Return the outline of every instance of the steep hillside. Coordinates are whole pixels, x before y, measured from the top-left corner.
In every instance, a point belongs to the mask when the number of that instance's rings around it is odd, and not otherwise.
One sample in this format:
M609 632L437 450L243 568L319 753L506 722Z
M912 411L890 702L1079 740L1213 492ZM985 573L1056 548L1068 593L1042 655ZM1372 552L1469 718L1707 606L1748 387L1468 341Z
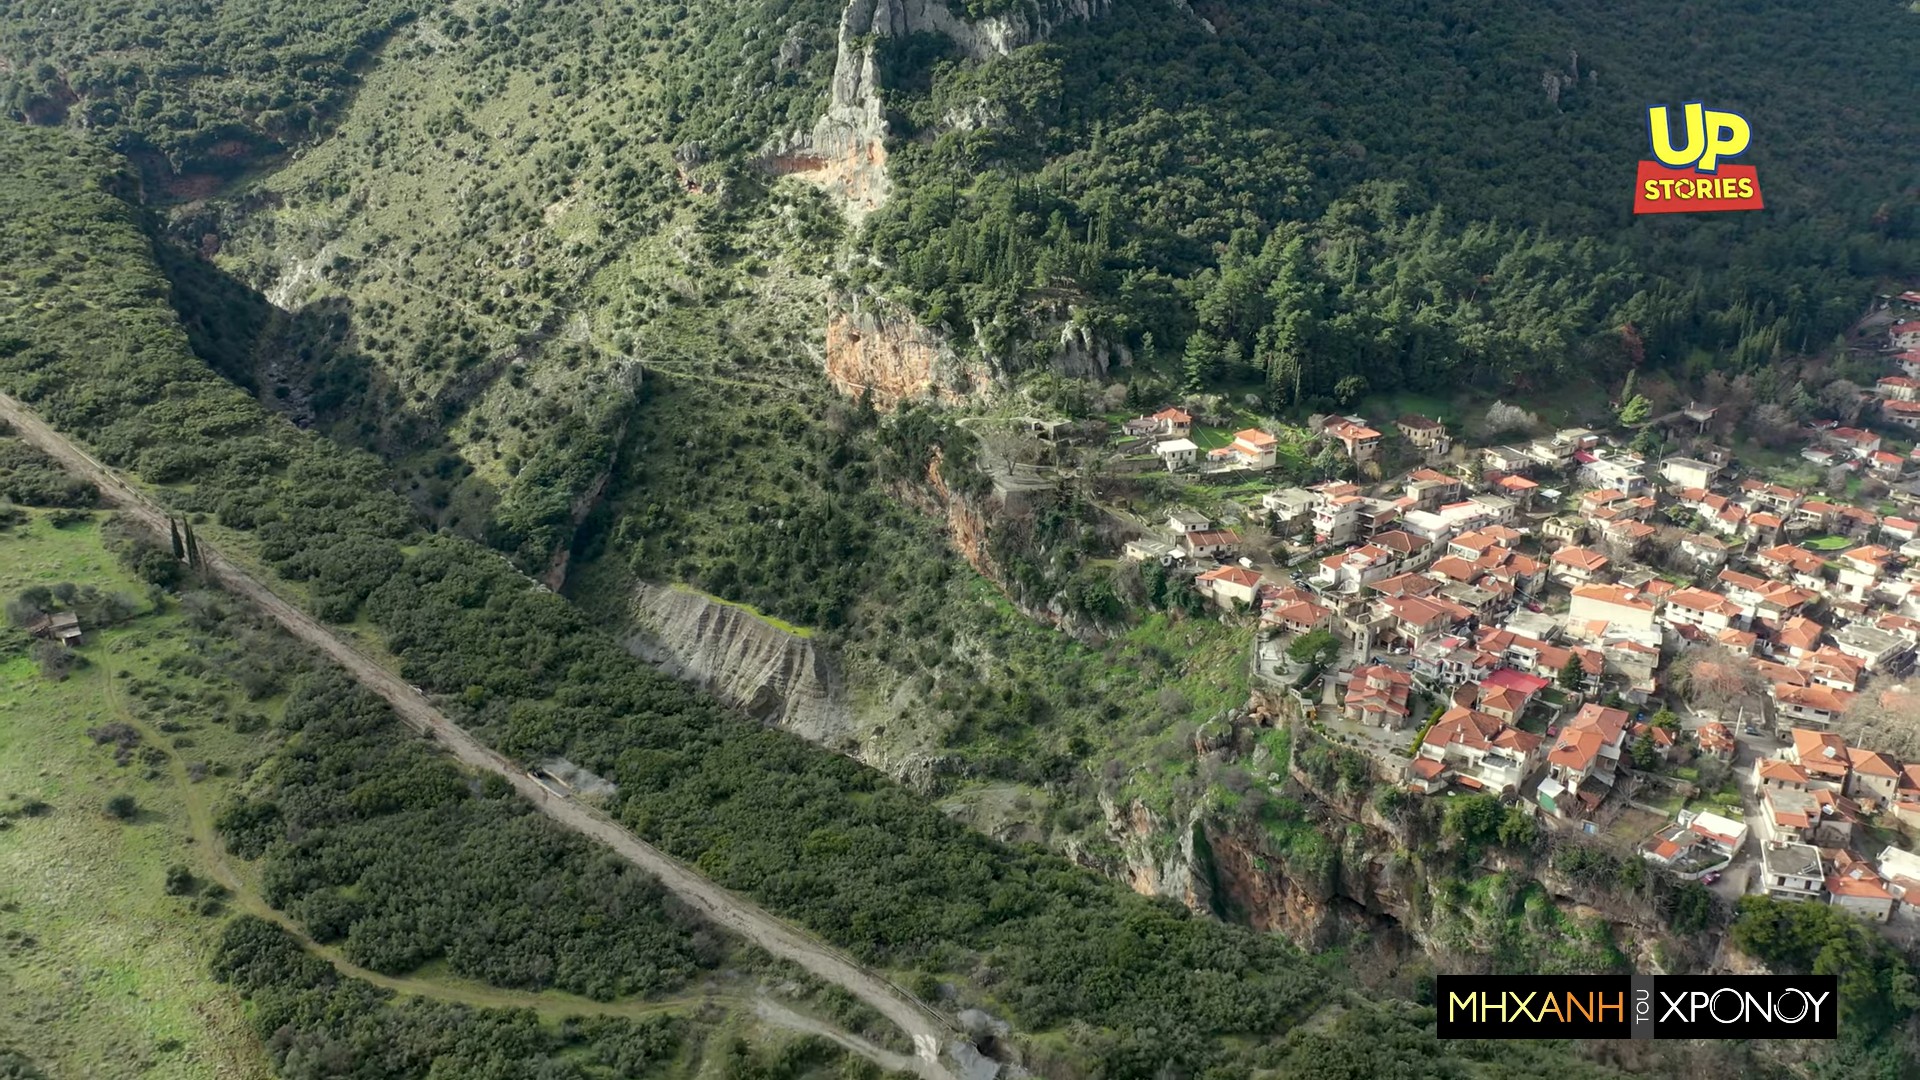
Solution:
M565 604L468 541L420 534L365 457L296 430L200 367L165 304L166 288L110 157L60 134L0 126L0 218L22 242L0 251L0 382L115 468L127 469L184 513L207 514L204 527L275 575L325 619L364 622L405 673L503 752L529 762L561 754L619 785L606 809L624 824L708 874L957 1008L978 1004L1010 1018L1018 1036L1007 1049L1049 1076L1247 1075L1260 1061L1286 1059L1285 1033L1323 1003L1328 972L1282 940L1190 917L1184 910L1143 899L1031 847L1003 846L953 823L877 773L734 714L642 666ZM389 1015L366 993L290 963L284 939L239 926L219 970L267 1012L322 1029L316 1042L343 1041L331 1053L368 1070L395 1038L377 1028L444 1029L413 1014ZM427 795L429 788L408 782L350 803L365 811ZM315 721L351 724L345 706L319 709ZM308 890L290 877L288 895Z
M1378 389L1480 378L1490 387L1537 384L1569 371L1639 362L1613 331L1632 322L1647 358L1678 362L1698 348L1737 369L1828 342L1858 311L1876 275L1910 271L1920 239L1920 179L1908 150L1920 134L1906 94L1920 17L1879 0L1820 6L1709 1L1684 5L1416 3L1195 4L1190 14L1154 0L1116 0L1101 19L1060 25L1049 40L981 61L938 34L886 38L878 71L892 136L886 168L894 195L868 222L880 264L866 279L907 299L924 319L1016 366L1052 308L1068 303L1079 322L1137 343L1145 332L1208 378L1269 378L1283 404L1330 398L1342 378L1360 373ZM1760 213L1633 220L1628 213L1634 161L1646 156L1645 105L1698 100L1748 116L1769 209Z

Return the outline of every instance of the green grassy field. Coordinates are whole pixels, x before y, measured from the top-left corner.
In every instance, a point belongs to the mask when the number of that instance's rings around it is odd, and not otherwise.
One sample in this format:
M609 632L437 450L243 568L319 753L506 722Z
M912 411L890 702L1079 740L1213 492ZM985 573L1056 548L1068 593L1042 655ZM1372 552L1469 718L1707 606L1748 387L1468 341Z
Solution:
M115 764L112 747L94 745L86 729L130 717L124 703L125 685L137 680L179 681L159 674L159 659L180 650L181 621L177 613L147 613L126 626L90 634L80 650L89 663L62 681L48 681L16 646L0 662L0 808L10 812L0 847L0 1040L35 1059L50 1076L180 1078L272 1076L264 1049L246 1027L238 998L207 975L207 953L218 921L193 912L194 899L168 896L163 886L167 867L178 862L199 867L184 792L171 768ZM96 524L57 529L40 518L0 535L0 591L10 597L27 585L69 581L140 596L144 591L104 548ZM250 738L213 723L194 723L174 741L199 758L245 759ZM103 812L108 798L131 794L141 810L125 823ZM37 815L19 812L36 799L48 807ZM210 775L202 786L215 790L225 781Z

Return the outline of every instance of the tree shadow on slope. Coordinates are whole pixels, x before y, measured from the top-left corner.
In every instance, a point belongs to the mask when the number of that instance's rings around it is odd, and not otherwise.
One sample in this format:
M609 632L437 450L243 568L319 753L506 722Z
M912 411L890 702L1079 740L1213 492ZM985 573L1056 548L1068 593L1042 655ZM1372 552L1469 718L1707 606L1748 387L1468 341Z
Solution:
M340 443L375 452L393 468L395 484L422 514L440 526L483 541L501 494L463 459L449 429L508 364L471 365L430 399L414 402L361 346L353 302L333 295L291 310L279 307L259 291L170 239L157 239L155 251L173 287L171 303L187 333L192 350L215 371L302 427L317 429Z

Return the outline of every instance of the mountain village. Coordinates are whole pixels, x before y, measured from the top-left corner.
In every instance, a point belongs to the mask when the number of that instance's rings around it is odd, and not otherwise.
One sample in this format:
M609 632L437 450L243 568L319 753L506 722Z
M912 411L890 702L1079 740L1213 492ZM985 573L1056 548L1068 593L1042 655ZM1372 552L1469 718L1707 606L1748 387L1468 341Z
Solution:
M1180 507L1125 545L1124 557L1158 565L1219 608L1254 621L1254 682L1285 716L1368 753L1379 776L1425 798L1484 792L1532 810L1545 826L1600 835L1730 899L1750 892L1839 906L1898 931L1920 925L1920 762L1902 762L1886 747L1853 744L1836 729L1912 728L1920 703L1906 685L1920 641L1920 448L1895 453L1891 433L1920 428L1920 292L1891 298L1885 347L1893 365L1860 411L1867 428L1814 421L1798 432L1799 454L1849 496L1826 496L1774 482L1704 436L1686 439L1688 454L1646 458L1608 431L1575 428L1509 445L1458 447L1441 420L1411 414L1380 424L1360 415L1314 417L1309 432L1368 476L1391 451L1416 464L1393 479L1275 488L1226 522ZM1272 469L1278 437L1254 427L1207 451L1195 441L1197 412L1173 405L1124 423L1123 433L1175 474ZM1695 403L1659 421L1704 434L1715 410Z

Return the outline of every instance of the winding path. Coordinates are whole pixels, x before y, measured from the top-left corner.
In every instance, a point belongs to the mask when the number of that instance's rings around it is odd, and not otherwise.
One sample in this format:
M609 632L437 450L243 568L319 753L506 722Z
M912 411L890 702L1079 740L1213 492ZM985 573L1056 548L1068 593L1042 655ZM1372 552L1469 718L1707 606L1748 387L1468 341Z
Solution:
M622 827L607 815L580 802L556 796L521 767L491 749L449 719L399 677L284 599L205 541L199 541L202 560L215 582L264 611L295 637L324 652L364 686L386 700L405 724L436 739L464 764L503 776L520 794L557 822L606 846L657 878L666 888L720 926L842 988L889 1019L911 1037L916 1052L910 1067L925 1080L957 1080L941 1059L941 1047L956 1028L944 1016L860 962L720 886ZM0 394L0 417L11 424L19 436L93 484L112 505L165 541L169 534L166 511L9 395ZM853 1038L842 1033L835 1040L851 1047Z

